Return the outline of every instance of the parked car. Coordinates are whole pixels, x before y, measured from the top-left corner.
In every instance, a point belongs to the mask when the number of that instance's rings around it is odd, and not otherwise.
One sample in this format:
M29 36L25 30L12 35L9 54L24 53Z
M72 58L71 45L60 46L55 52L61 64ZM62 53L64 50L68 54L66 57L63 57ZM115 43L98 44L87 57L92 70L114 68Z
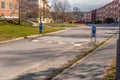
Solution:
M86 22L83 20L78 20L80 21L75 21L75 23L80 24L84 24Z

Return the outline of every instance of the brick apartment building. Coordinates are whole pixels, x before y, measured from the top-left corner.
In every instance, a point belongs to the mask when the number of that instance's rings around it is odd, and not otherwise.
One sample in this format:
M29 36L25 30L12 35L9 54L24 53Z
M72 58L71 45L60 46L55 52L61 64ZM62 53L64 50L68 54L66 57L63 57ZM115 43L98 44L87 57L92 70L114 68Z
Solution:
M106 5L99 8L85 13L85 15L89 15L90 16L85 16L84 18L86 22L88 22L94 20L101 20L103 22L108 18L110 18L114 20L114 21L118 21L119 19L119 15L120 11L119 13L120 9L119 11L120 5L120 1L118 0L113 0L113 1L107 4Z
M91 17L92 14L90 10L89 12L85 12L84 14L84 18L85 22L90 22L91 20L92 15Z
M96 20L96 10L91 10L93 11L85 12L84 14L84 18L85 22L90 22L92 20Z
M1 17L10 18L18 18L18 4L17 0L0 0L0 5L1 3L0 10L0 15Z

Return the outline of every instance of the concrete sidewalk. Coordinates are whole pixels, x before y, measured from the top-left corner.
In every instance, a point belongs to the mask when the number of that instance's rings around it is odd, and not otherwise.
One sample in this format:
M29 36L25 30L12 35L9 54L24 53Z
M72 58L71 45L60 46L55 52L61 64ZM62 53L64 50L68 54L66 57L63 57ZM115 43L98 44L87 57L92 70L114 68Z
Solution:
M116 54L116 48L117 36L113 36L115 37L107 43L107 44L100 48L88 57L85 59L81 61L79 61L79 62L68 69L66 70L62 73L53 79L51 80L103 80L103 76L105 73L108 67L111 63L111 61L115 58Z

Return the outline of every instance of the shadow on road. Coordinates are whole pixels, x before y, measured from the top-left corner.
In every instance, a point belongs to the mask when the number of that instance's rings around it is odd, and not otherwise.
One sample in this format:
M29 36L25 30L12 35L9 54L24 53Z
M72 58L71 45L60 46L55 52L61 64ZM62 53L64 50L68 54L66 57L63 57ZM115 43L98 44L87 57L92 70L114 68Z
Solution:
M101 68L105 68L108 66L104 66L96 64L92 63L94 64L86 64L82 63L84 64L79 64L72 68L71 67L69 72L66 72L61 75L63 77L59 78L52 79L54 80L73 80L71 79L76 80L103 80L100 78L96 78L99 77L101 75L103 75L104 71L101 71L100 67ZM90 78L94 78L95 79L90 79ZM89 79L87 78L90 77Z
M76 78L76 80L86 79L88 76L91 77L95 77L95 79L93 80L103 80L99 78L96 78L96 77L101 75L105 72L101 71L100 67L101 68L105 68L108 66L104 66L95 64L82 64L78 65L74 66L76 67L70 68L70 71L68 72L66 72L60 76L63 76L61 77L65 79L56 78L53 80L63 80L68 79L66 80L70 79L71 80L72 78ZM15 80L45 80L45 77L50 76L48 75L55 71L59 69L55 68L49 68L48 70L39 72L31 73L26 74L17 78L18 79L12 79ZM77 72L80 71L81 71L81 73ZM82 74L82 73L86 73L87 74Z
M52 73L52 72L57 70L57 68L49 68L48 70L39 72L31 73L26 74L17 78L18 79L13 79L16 80L44 80L45 77L50 76L48 75Z

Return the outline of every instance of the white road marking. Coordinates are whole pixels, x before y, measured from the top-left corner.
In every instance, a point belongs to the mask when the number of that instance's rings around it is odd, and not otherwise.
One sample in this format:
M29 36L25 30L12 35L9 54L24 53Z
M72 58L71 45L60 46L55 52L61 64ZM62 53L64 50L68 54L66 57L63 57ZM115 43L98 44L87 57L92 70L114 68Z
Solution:
M74 46L82 46L82 44L74 44Z
M32 42L39 42L41 40L32 40Z
M52 43L52 41L47 41L47 43Z
M65 42L59 41L58 40L58 44L67 44Z
M74 45L76 43L72 42L70 44Z

